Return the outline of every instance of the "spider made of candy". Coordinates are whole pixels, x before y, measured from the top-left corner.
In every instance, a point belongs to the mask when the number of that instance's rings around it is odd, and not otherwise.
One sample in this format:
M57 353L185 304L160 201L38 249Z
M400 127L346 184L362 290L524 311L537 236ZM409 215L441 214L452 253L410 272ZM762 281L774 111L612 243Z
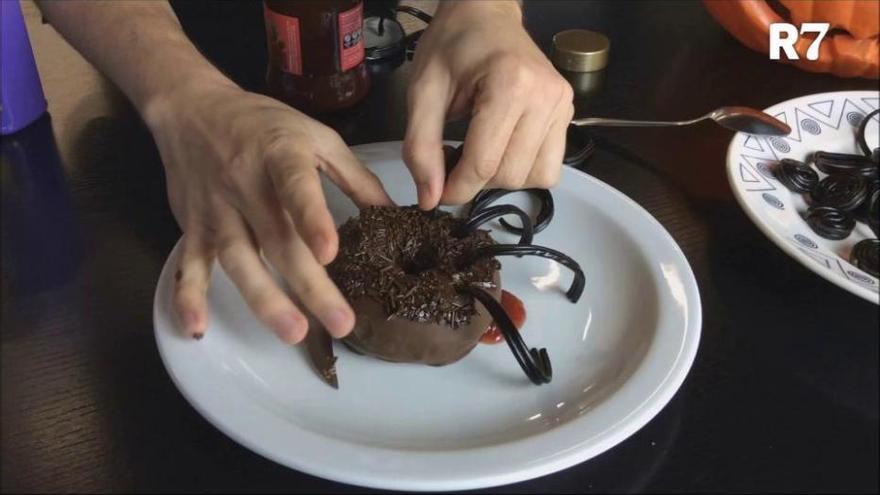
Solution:
M516 361L532 383L538 385L551 382L553 373L547 349L529 348L499 300L501 295L500 256L538 256L554 260L572 271L575 276L565 295L573 304L578 301L585 289L585 275L577 262L567 255L550 248L533 244L533 236L548 227L554 215L554 202L549 190L525 189L540 201L541 207L534 220L520 208L509 204L491 205L512 190L489 189L475 196L463 219L439 210L423 211L415 207L368 207L339 227L340 251L335 261L328 266L328 271L357 314L354 329L342 342L356 352L388 361L411 362L442 366L459 360L474 348L494 319ZM498 244L480 227L496 218L504 228L520 236L517 244ZM521 221L518 228L500 217L514 214Z

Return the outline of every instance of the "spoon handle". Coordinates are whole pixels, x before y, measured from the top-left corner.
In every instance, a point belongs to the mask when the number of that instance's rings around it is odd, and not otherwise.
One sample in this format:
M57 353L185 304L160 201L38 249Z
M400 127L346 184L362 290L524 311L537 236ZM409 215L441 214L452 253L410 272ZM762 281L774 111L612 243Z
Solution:
M596 126L619 127L655 127L682 126L696 123L706 118L706 115L692 120L682 121L650 121L632 120L605 118L597 118L597 117L573 119L570 125L579 126Z

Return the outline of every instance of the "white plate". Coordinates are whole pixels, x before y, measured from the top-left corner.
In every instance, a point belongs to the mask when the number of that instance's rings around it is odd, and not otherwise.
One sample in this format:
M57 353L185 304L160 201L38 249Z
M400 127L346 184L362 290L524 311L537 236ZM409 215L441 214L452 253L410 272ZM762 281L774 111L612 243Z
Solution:
M758 227L777 245L808 268L833 283L872 302L879 304L878 279L852 265L849 261L850 250L858 241L875 237L866 224L859 222L850 237L840 241L827 240L816 234L802 218L808 206L801 195L790 191L773 176L772 167L779 159L788 158L806 161L812 152L820 150L835 152L860 153L856 140L857 128L863 117L878 107L879 93L872 91L853 91L816 94L793 99L767 108L765 112L786 122L793 129L788 137L762 137L739 133L735 135L729 147L727 157L727 170L730 184L741 206ZM877 115L867 125L866 138L871 149L880 145Z
M209 293L211 327L202 341L182 338L175 330L170 301L178 249L171 253L157 285L154 314L157 345L170 375L188 401L216 427L251 450L291 468L341 482L388 489L417 490L456 490L501 485L544 475L580 463L614 446L646 424L669 401L687 374L698 347L702 311L697 286L687 260L667 232L649 214L616 190L582 173L566 168L560 185L554 191L557 215L536 241L573 255L587 273L587 289L578 304L572 304L561 294L572 278L568 270L544 258L503 258L503 286L523 299L528 315L523 331L528 346L548 348L554 366L554 382L537 388L526 379L506 345L480 346L456 364L440 368L383 362L356 355L337 344L340 390L335 391L316 378L301 348L283 345L254 319L224 273L215 267ZM379 176L398 204L411 204L416 200L410 176L400 160L400 142L357 146L356 152ZM334 187L327 186L327 199L337 224L357 212L354 205ZM494 238L505 243L515 239L513 235L496 230ZM528 207L528 198L517 192L509 201Z

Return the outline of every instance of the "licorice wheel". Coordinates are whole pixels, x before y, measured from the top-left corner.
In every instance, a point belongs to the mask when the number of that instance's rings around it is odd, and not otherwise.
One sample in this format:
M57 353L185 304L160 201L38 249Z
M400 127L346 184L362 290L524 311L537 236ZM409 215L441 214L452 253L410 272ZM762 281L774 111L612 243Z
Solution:
M835 153L823 151L818 151L813 154L813 162L819 170L829 175L838 174L849 174L867 176L877 176L877 168L874 164L869 156L843 153Z
M851 211L857 208L866 198L868 193L866 180L860 176L856 175L850 175L839 174L835 175L831 175L821 180L811 192L811 197L818 206L827 206L846 211Z
M867 143L866 136L866 128L868 123L872 118L880 113L880 109L876 109L865 116L861 122L858 128L857 133L857 140L860 150L866 155L871 155L871 150Z
M824 206L809 208L806 217L806 221L813 231L824 238L832 240L840 240L848 237L855 227L855 220L849 213L832 207Z
M880 266L880 258L880 240L876 239L867 239L857 243L853 248L850 257L851 264L875 277L880 277Z
M797 160L786 158L780 161L774 169L774 173L778 180L790 190L799 193L806 193L811 191L815 188L819 181L818 174L810 167L806 164Z
M880 195L880 178L874 178L868 181L867 186L866 198L856 211L856 215L857 219L869 224L871 223L871 207Z
M875 189L868 200L867 219L867 223L873 232L875 236L880 236L877 231L880 231L880 189Z

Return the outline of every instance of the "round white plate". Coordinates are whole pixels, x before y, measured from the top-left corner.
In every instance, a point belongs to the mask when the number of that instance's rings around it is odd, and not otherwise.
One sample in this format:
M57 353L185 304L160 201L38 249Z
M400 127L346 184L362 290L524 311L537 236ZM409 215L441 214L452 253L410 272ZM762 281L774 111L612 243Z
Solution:
M728 179L739 203L756 225L774 242L788 254L819 275L839 286L879 305L878 279L852 265L849 261L850 250L860 240L875 237L867 225L861 222L847 239L836 241L824 239L814 232L802 218L808 207L801 194L791 192L773 176L773 167L781 158L791 158L807 162L812 152L819 150L860 154L856 139L858 125L868 113L878 108L879 93L872 91L853 91L816 94L793 99L767 108L765 112L787 123L793 129L788 137L766 137L737 133L729 146L727 157ZM874 116L866 127L866 138L871 149L880 145L880 133L878 129L878 116Z
M188 401L216 427L247 448L291 468L336 481L386 489L419 490L469 489L517 482L557 471L591 458L629 437L662 409L683 381L697 352L701 323L700 296L689 264L669 234L650 215L615 189L568 167L554 192L557 213L550 226L534 241L568 253L580 263L588 276L585 295L574 305L562 295L572 276L565 268L541 257L501 258L503 286L523 299L528 316L522 333L529 346L548 348L555 374L551 384L536 387L527 380L506 345L480 345L460 362L441 368L407 364L393 364L359 356L336 344L340 390L334 390L317 378L302 348L283 345L256 321L221 269L215 268L209 293L211 326L201 342L183 338L176 330L170 304L178 247L171 253L158 282L154 312L157 345L170 375ZM414 184L400 159L400 142L356 146L355 153L376 172L397 204L415 203ZM326 185L327 200L337 224L357 213L355 206L334 187ZM509 243L517 238L492 224L496 240ZM508 196L509 202L533 207L523 192Z

